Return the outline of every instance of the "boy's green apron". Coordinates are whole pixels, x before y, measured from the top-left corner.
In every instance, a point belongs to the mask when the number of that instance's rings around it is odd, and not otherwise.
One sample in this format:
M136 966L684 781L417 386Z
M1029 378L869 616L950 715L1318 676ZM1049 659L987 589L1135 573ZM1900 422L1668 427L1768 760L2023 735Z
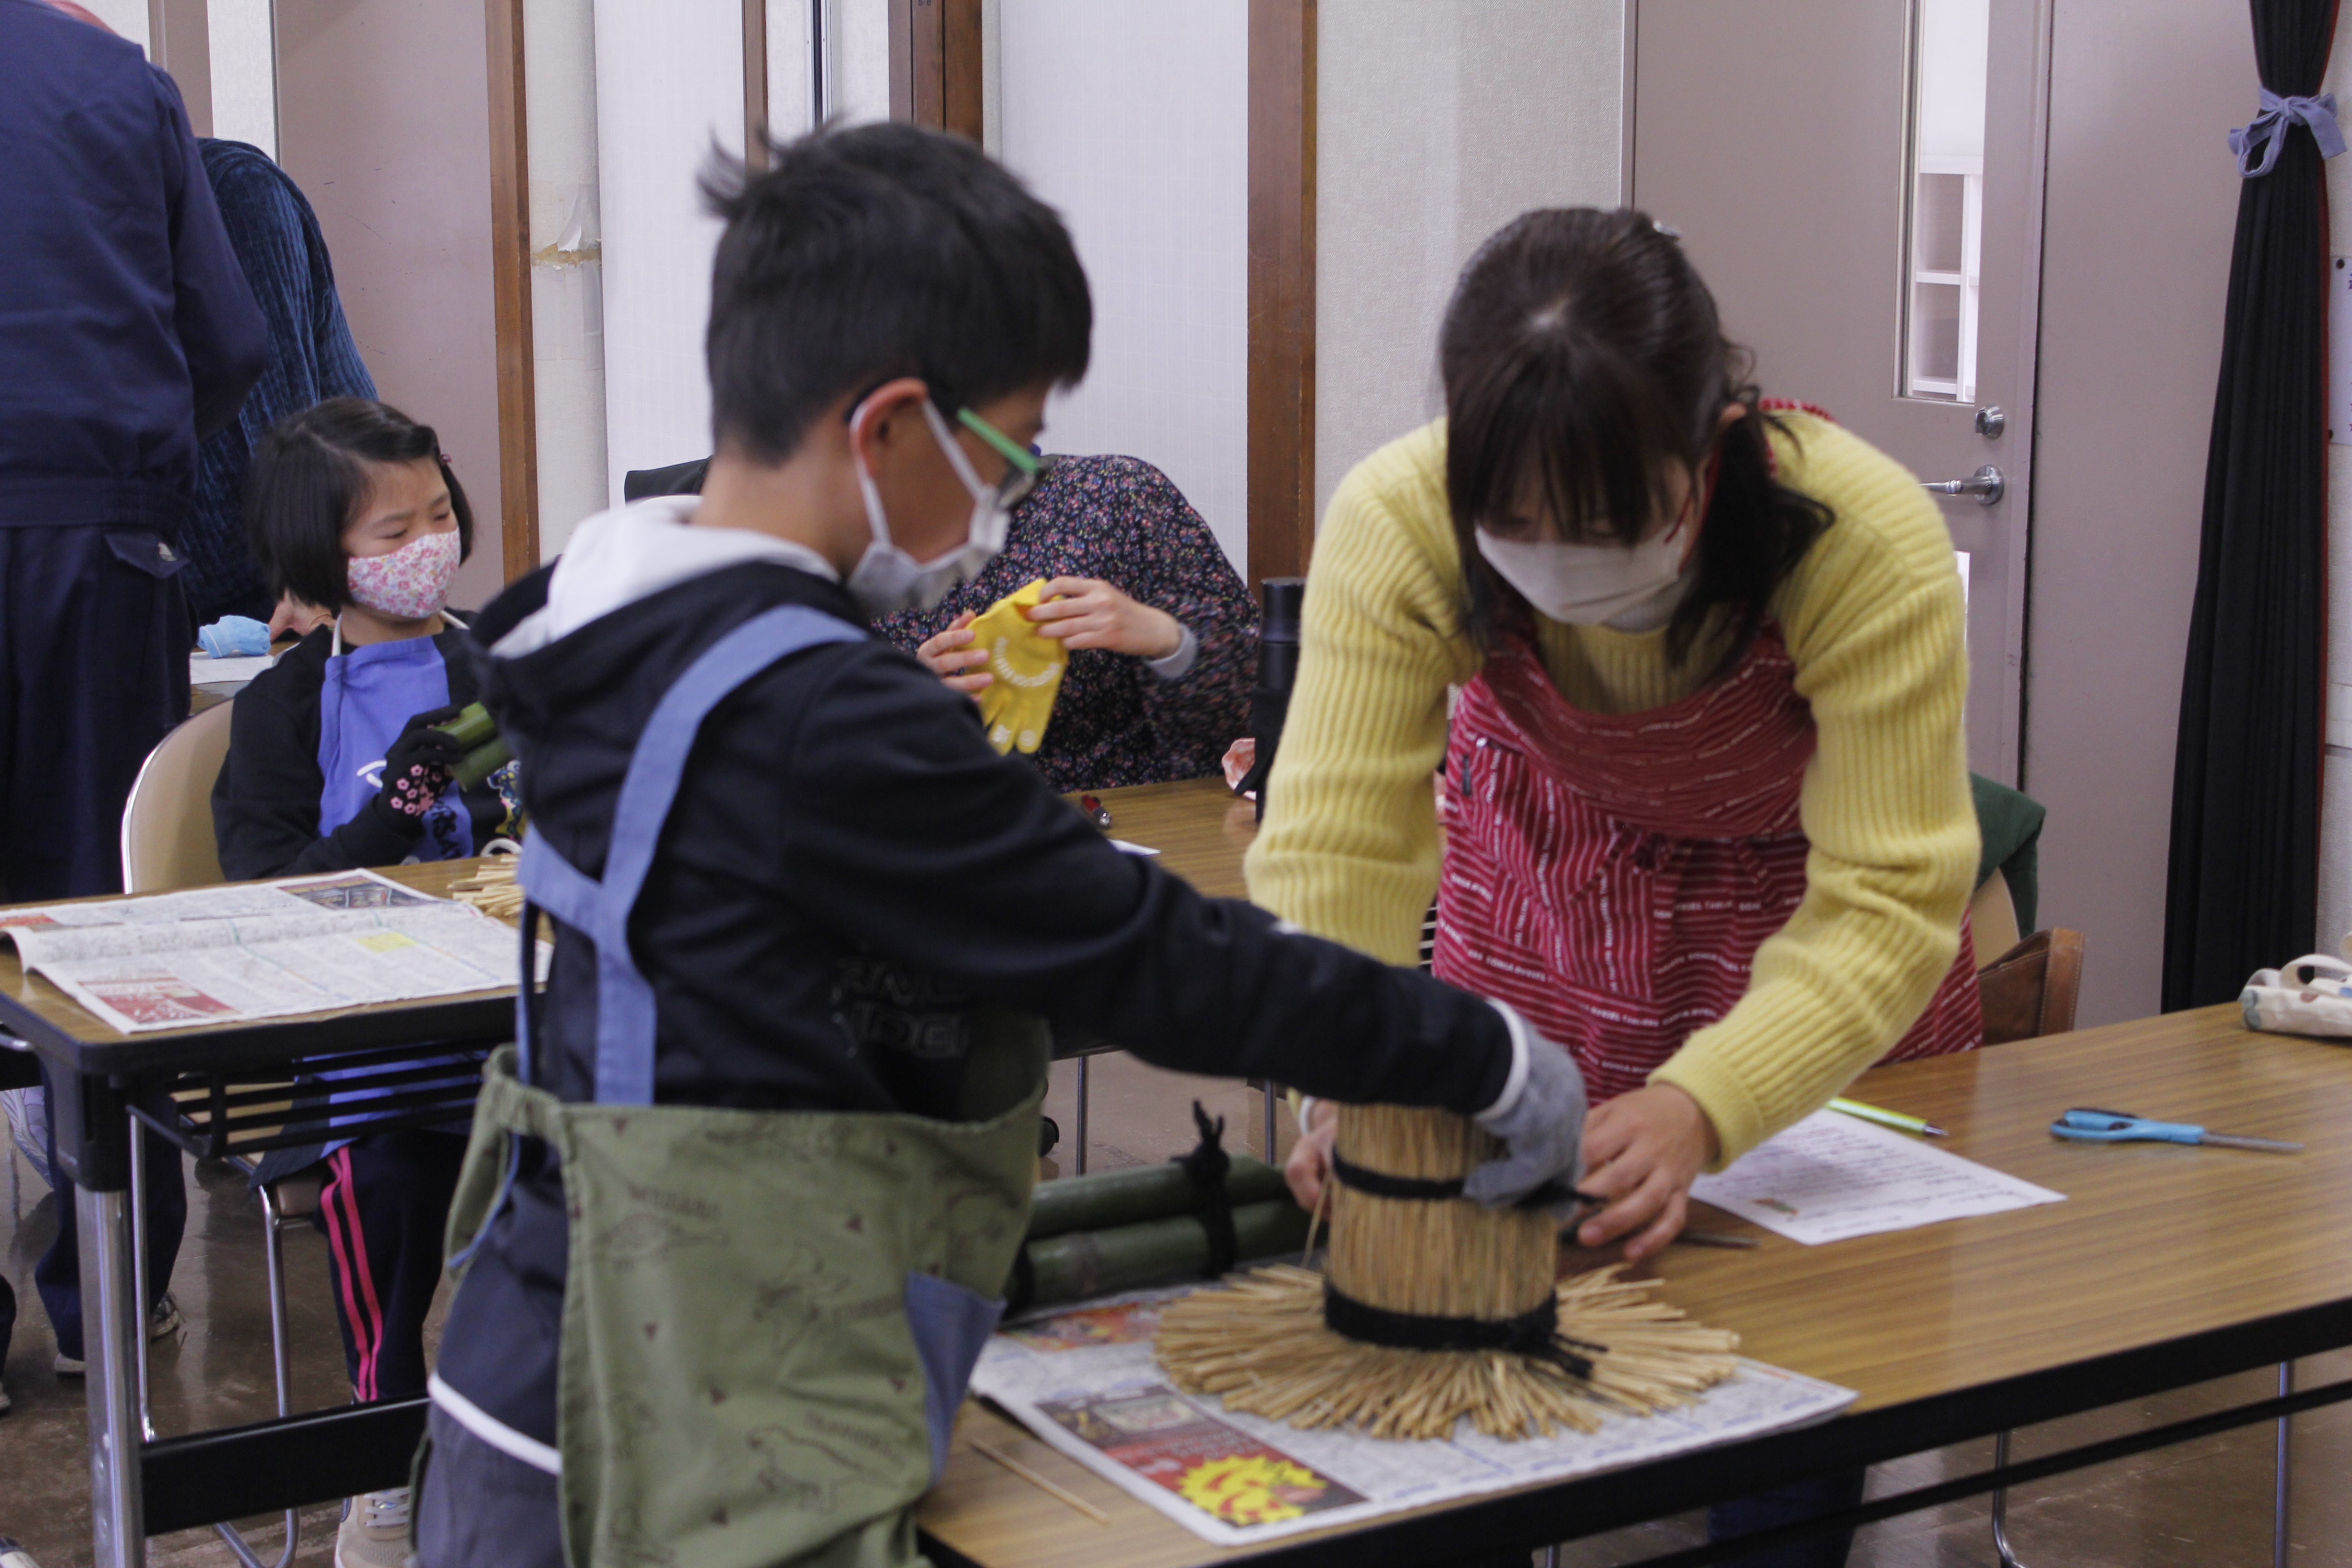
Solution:
M702 719L743 682L795 651L866 634L811 609L791 605L765 613L714 645L664 697L640 739L618 800L602 882L582 874L534 835L522 859L526 965L540 908L594 941L599 965L595 1102L566 1103L530 1084L530 987L519 1005L517 1048L492 1058L450 1225L450 1256L458 1260L504 1198L516 1133L544 1139L559 1152L569 1216L569 1268L561 1332L558 1438L566 1560L576 1568L765 1568L772 1563L884 1568L918 1562L910 1509L938 1476L971 1370L1003 1307L999 1298L1025 1227L1049 1037L1037 1021L998 1016L977 1027L961 1123L900 1114L768 1112L654 1104L655 997L630 953L626 927Z

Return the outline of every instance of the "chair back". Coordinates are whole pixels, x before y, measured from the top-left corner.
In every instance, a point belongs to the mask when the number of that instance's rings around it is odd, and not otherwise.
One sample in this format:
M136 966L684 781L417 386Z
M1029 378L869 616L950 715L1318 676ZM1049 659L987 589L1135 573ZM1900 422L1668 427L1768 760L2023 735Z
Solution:
M2029 936L1978 972L1984 1020L1984 1044L1989 1046L2066 1032L2074 1028L2085 944L2082 932L2053 927Z
M233 699L195 715L172 730L146 758L127 800L121 819L121 840L124 889L129 893L151 893L218 883L223 880L210 803L229 744Z

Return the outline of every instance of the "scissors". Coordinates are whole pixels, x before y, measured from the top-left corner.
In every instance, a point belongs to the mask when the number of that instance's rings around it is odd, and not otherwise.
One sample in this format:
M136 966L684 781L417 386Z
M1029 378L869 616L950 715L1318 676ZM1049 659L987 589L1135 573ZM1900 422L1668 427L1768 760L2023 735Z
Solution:
M2053 1133L2063 1139L2107 1142L2147 1141L2221 1146L2263 1152L2287 1153L2301 1152L2304 1144L2242 1135L2212 1132L2199 1125L2157 1121L2127 1113L2091 1108L2072 1108L2050 1126Z

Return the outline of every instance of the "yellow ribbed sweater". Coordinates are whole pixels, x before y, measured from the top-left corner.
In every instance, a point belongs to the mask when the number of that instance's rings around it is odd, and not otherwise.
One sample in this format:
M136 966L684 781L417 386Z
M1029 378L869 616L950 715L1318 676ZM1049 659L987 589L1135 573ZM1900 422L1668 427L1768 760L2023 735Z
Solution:
M1772 602L1819 734L1800 801L1809 847L1806 894L1784 928L1758 950L1747 994L1724 1019L1694 1034L1652 1078L1688 1091L1713 1121L1725 1163L1827 1102L1909 1028L1953 961L1979 845L1966 770L1964 607L1952 547L1936 508L1907 471L1853 435L1811 416L1790 416L1772 437L1783 481L1831 506L1837 516ZM1460 630L1462 566L1444 496L1444 427L1441 420L1380 449L1351 470L1334 497L1318 535L1305 600L1301 669L1270 785L1267 817L1245 863L1252 899L1301 927L1394 963L1411 963L1439 874L1439 838L1430 779L1444 751L1449 689L1476 674L1480 658ZM1690 694L1721 653L1702 644L1679 668L1666 659L1664 630L1633 634L1538 620L1541 656L1564 698L1585 710L1617 714L1656 707Z

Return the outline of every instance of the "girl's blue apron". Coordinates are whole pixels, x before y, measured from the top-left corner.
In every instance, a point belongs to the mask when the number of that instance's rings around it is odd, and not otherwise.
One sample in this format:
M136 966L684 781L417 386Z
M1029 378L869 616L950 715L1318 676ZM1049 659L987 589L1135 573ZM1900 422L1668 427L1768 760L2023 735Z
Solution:
M339 623L320 689L318 761L323 776L318 833L324 837L364 811L382 788L385 752L414 715L447 706L451 701L445 659L434 637L418 637L342 649ZM470 819L457 791L446 792L425 813L424 835L412 859L421 861L467 858L475 853Z
M434 637L425 637L345 648L337 623L320 688L318 759L322 776L318 833L326 837L364 811L381 789L385 752L414 715L450 705L446 664ZM458 791L451 788L426 811L423 836L410 861L464 858L475 854L471 819ZM352 1133L313 1147L271 1152L256 1171L255 1183L265 1183L323 1158L364 1134L366 1117L337 1117L334 1125ZM335 1091L330 1103L341 1106L430 1085L405 1083L397 1086ZM311 1066L303 1076L322 1081L362 1076L383 1068ZM478 1075L479 1054L436 1058L459 1067L467 1080ZM444 611L444 619L464 630L463 624ZM446 1130L462 1133L467 1124L457 1121Z

